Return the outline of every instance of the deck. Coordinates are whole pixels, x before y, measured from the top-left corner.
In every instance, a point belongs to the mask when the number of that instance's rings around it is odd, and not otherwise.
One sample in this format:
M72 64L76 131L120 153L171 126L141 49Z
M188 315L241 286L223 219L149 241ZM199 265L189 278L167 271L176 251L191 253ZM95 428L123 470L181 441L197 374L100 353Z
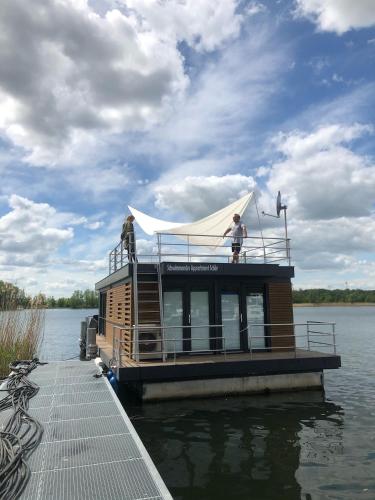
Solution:
M222 377L250 376L304 372L311 372L339 368L341 364L341 358L337 355L297 348L296 350L252 353L246 352L238 353L187 355L169 359L164 362L158 359L141 361L137 362L123 355L117 373L119 381L159 381ZM113 357L112 346L108 344L102 336L97 336L97 343L100 350L100 356L107 365Z
M32 473L29 483L20 498L24 500L44 500L123 499L150 499L159 500L172 498L134 428L106 378L93 378L98 371L94 362L69 361L50 363L34 370L29 377L41 387L38 393L30 402L30 414L44 426L43 439L28 461ZM0 412L0 419L5 417Z

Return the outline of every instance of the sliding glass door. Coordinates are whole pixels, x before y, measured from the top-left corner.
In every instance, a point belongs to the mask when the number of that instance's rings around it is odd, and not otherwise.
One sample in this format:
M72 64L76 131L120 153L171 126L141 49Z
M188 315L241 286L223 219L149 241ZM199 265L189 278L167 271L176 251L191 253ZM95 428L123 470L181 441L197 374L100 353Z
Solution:
M207 351L210 347L210 342L209 338L210 334L210 329L208 325L210 324L209 303L209 293L206 289L201 291L190 291L190 309L191 343L191 351Z
M248 348L254 350L266 349L265 334L265 329L263 325L264 321L264 312L263 293L248 293L246 297L246 306L248 329Z
M239 294L236 292L221 292L221 311L223 328L222 329L222 334L224 338L223 347L226 350L235 350L240 349L241 345L240 340L240 325Z
M168 354L181 353L183 349L183 293L181 290L175 290L171 291L165 291L163 294L163 302L164 324L165 328L164 335L165 342L164 347Z

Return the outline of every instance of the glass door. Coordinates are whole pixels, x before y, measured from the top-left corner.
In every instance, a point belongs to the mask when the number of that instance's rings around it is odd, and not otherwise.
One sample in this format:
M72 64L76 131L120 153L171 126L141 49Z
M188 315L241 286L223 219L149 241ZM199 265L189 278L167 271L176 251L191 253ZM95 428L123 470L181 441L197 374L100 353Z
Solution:
M222 332L225 341L223 344L223 348L230 350L240 349L240 322L239 299L239 294L236 292L221 292L221 299L222 325L223 325Z
M248 347L255 351L267 348L266 347L265 338L265 330L264 326L258 325L264 323L264 310L263 293L249 293L246 297L247 318L248 328Z
M180 290L176 290L172 291L164 291L163 296L164 327L166 327L164 331L164 338L165 340L164 349L169 354L173 356L175 352L180 354L183 350L183 292Z
M190 315L191 337L191 351L205 351L210 349L210 342L209 338L210 332L209 323L210 325L209 304L209 292L205 290L201 291L190 291Z

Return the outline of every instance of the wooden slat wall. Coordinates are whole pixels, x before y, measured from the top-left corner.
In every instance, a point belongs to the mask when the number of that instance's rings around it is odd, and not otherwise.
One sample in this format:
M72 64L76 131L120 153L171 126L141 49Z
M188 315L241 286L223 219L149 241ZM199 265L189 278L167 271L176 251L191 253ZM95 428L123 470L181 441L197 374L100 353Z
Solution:
M121 330L122 340L127 340L129 343L124 344L123 347L126 354L130 354L131 350L132 330L130 329L133 323L132 316L132 288L131 283L126 283L126 284L118 286L108 290L107 294L106 315L106 319L119 324L128 326L129 329L124 328ZM112 324L106 321L106 341L112 345L113 341L114 329ZM116 327L116 335L120 334L119 331Z
M269 283L268 286L269 310L269 323L293 323L293 307L291 283ZM271 346L273 351L286 351L294 349L295 343L294 337L287 338L280 336L287 335L293 335L293 326L275 326L271 328Z

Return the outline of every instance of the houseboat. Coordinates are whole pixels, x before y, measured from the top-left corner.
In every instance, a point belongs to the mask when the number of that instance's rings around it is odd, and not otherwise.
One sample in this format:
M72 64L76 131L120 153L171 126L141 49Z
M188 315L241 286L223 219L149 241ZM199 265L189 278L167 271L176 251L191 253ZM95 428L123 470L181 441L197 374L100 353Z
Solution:
M97 342L103 362L112 369L120 385L132 389L144 400L218 396L234 394L323 388L323 370L340 368L341 361L336 352L335 323L310 322L299 324L294 323L291 280L294 276L294 268L291 264L290 243L287 233L281 237L244 237L237 262L233 263L231 238L222 237L234 214L242 215L255 197L250 193L228 206L195 223L179 224L157 220L129 207L143 231L156 234L155 248L149 256L137 252L133 242L134 254L129 256L122 241L109 253L109 274L95 285L99 295L99 327ZM286 230L286 207L282 205L278 196L277 215L284 209Z

